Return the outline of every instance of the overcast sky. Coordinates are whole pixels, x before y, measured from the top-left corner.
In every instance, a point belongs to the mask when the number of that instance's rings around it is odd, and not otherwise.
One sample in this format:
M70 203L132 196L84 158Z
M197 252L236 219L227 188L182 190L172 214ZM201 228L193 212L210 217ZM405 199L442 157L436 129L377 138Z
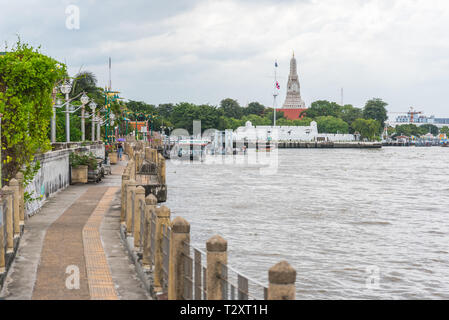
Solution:
M289 62L293 49L298 61L302 96L308 106L315 100L324 99L340 102L340 90L344 87L344 102L362 107L368 98L379 97L389 103L389 111L407 111L411 105L429 115L449 117L449 0L272 0L129 0L71 0L0 0L0 40L12 45L18 33L23 41L42 46L43 52L67 64L72 75L80 69L92 71L97 75L100 87L106 85L108 77L108 56L113 57L112 81L113 89L119 90L125 98L154 104L185 101L217 105L221 99L228 97L235 98L243 105L255 100L271 107L275 59L279 62L278 74L281 87L279 104L283 103L289 68ZM70 5L76 5L80 11L80 29L68 29L66 9Z

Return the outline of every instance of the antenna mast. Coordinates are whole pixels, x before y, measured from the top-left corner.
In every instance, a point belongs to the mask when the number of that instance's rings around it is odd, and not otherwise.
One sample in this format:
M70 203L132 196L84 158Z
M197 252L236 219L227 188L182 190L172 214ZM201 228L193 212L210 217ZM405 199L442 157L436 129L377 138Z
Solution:
M111 91L112 86L111 73L111 57L109 57L109 84L108 82L109 87L109 91Z

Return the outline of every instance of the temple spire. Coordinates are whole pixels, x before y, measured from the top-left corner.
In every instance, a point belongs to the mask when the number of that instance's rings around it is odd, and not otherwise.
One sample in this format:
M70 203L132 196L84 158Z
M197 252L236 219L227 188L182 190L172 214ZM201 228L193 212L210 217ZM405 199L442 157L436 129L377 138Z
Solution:
M288 109L294 109L305 108L305 104L301 97L300 92L300 86L299 79L297 71L297 63L295 58L294 51L290 62L290 72L287 87L287 96L283 108Z

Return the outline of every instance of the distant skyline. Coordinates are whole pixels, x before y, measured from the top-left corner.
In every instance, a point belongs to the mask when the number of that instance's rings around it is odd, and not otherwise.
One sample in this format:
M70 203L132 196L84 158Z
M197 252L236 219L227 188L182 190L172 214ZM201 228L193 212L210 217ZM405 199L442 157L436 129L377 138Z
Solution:
M236 0L118 1L80 0L76 1L54 0L41 1L33 0L12 1L0 0L0 51L4 51L5 41L11 47L19 34L23 42L42 47L42 52L67 64L71 76L80 69L94 72L99 80L98 85L104 87L108 82L108 58L112 57L112 85L126 99L144 101L151 104L186 102L217 104L224 98L235 98L242 106L254 100L272 107L274 79L274 62L278 61L278 80L281 86L277 107L281 107L285 98L290 59L293 51L297 60L302 96L308 107L315 100L329 100L340 103L341 88L344 88L344 102L361 108L370 98L380 98L387 102L389 112L407 112L411 106L429 116L449 117L447 97L449 79L449 2L442 0L345 0ZM79 29L69 29L66 24L70 14L65 11L71 4L80 9Z

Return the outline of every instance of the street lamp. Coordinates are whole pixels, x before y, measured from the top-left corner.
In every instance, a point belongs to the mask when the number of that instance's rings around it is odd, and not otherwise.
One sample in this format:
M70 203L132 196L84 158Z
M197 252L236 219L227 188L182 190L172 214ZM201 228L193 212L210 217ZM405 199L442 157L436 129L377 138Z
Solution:
M82 141L85 141L85 105L89 102L89 98L84 92L80 100L82 104L81 117L81 125L82 137Z
M60 89L62 94L63 93L65 95L66 103L66 142L70 142L70 111L69 98L69 94L72 88L72 86L68 80L67 80L61 85Z
M89 105L92 111L92 134L91 138L94 143L95 140L95 110L97 106L97 105L93 100Z

